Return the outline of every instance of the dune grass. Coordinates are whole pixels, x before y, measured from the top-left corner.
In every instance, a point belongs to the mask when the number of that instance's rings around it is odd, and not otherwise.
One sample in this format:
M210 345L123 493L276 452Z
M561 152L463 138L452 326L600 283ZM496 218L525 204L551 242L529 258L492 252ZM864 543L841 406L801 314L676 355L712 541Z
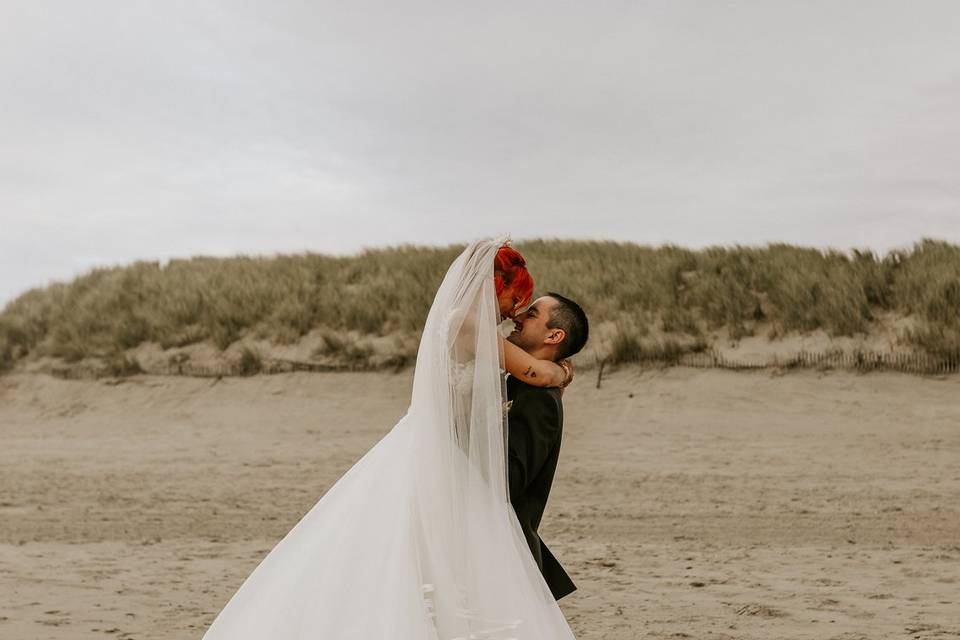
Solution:
M606 241L531 240L514 243L527 257L540 294L553 289L581 302L594 324L616 327L606 357L613 361L675 357L679 353L704 349L704 333L724 327L733 339L753 335L759 325L771 327L772 336L821 329L836 337L870 331L879 313L893 312L919 321L903 337L918 350L946 357L960 357L960 246L926 238L910 248L880 256L868 251L845 252L772 244L763 247L733 246L693 250L671 245L656 247ZM136 370L123 356L124 351L148 340L169 348L210 340L222 350L248 334L283 345L295 343L313 329L330 330L325 349L362 359L364 352L337 341L336 331L375 336L419 332L442 276L463 245L436 248L402 246L337 257L309 253L271 257L191 258L94 269L71 281L27 291L0 311L0 371L29 356L55 356L71 363L92 355L109 360L120 370ZM244 355L244 370L253 373L259 368L259 354ZM396 355L403 362L411 362L414 352Z

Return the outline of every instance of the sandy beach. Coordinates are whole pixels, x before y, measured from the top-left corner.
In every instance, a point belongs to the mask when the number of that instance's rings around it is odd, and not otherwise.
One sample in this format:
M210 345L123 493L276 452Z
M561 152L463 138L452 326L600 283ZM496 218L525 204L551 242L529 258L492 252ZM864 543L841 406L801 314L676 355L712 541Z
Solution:
M586 371L566 393L565 445L541 533L580 588L560 603L577 636L584 639L675 638L813 639L960 638L960 376L922 377L891 373L728 371L679 368L652 370L630 367L606 373L600 390ZM0 377L0 638L12 640L104 637L154 640L198 638L252 569L346 469L391 428L407 409L413 375L409 373L297 373L221 380L154 376L76 382L23 373Z

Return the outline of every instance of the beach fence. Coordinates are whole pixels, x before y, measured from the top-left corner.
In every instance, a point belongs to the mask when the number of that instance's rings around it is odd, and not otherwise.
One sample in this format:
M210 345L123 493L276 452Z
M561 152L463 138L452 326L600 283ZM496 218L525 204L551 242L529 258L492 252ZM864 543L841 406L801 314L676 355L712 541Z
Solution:
M615 364L637 364L641 366L682 366L698 368L714 368L740 371L770 369L833 369L862 371L894 371L914 374L935 375L954 374L960 372L960 356L944 357L924 353L860 351L799 352L788 356L781 355L767 359L730 358L713 348L702 351ZM59 365L50 367L47 372L57 377L71 379L82 379L129 376L137 373L215 378L296 372L334 372L364 370L400 370L413 363L407 360L375 367L342 365L264 357L253 361L244 359L207 363L192 362L187 358L173 356L164 364L155 363L146 368L135 367L129 370L119 372L101 364ZM597 387L612 364L605 359L598 362Z
M712 349L704 352L685 354L679 357L679 365L706 368L743 369L762 369L767 368L788 369L793 368L842 369L864 371L876 371L881 370L923 374L946 374L960 372L960 357L945 357L922 353L905 352L897 353L860 350L850 352L846 351L811 352L803 351L787 356L778 356L765 360L756 360L729 358Z
M683 354L674 357L639 360L637 364L656 366L684 366L698 368L714 368L734 370L791 369L807 368L820 370L837 369L865 372L872 371L893 371L916 374L933 375L960 373L960 356L945 357L922 353L905 352L897 353L862 350L853 351L801 352L786 356L781 355L766 359L728 358L714 348L702 351ZM600 387L605 369L610 365L605 361L600 361L596 386Z
M180 375L194 377L223 377L242 376L258 374L272 374L302 371L313 372L331 372L355 370L351 367L275 358L264 358L257 361L255 365L243 361L235 362L222 362L210 364L201 364L187 361L175 361L159 367L151 367L147 373L163 375Z
M197 363L182 359L172 358L169 362L162 364L152 364L145 368L120 372L112 370L106 364L90 363L51 366L44 371L56 377L66 379L79 379L120 378L142 373L152 375L181 376L204 378L239 377L259 374L274 374L298 371L325 372L347 371L356 369L350 367L308 362L266 358L257 361L255 365L242 361L226 361L211 363Z

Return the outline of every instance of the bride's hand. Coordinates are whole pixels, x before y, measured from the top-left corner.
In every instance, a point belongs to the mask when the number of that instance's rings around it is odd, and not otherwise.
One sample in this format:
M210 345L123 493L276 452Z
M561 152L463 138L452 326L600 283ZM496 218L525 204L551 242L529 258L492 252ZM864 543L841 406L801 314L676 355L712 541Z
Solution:
M573 363L566 359L562 359L557 364L562 367L566 374L564 381L560 385L560 392L562 396L566 387L573 381L574 374L573 371Z

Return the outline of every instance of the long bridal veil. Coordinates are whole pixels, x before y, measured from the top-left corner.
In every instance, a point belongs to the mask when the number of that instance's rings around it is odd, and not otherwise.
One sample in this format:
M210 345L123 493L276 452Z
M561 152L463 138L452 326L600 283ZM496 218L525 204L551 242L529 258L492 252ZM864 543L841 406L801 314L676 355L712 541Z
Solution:
M503 240L485 240L470 244L448 269L429 312L419 347L410 408L397 424L328 490L249 575L206 632L204 640L372 639L411 640L554 640L574 637L535 562L509 502L505 455L507 431L502 356L497 339L499 313L493 278L494 256Z

